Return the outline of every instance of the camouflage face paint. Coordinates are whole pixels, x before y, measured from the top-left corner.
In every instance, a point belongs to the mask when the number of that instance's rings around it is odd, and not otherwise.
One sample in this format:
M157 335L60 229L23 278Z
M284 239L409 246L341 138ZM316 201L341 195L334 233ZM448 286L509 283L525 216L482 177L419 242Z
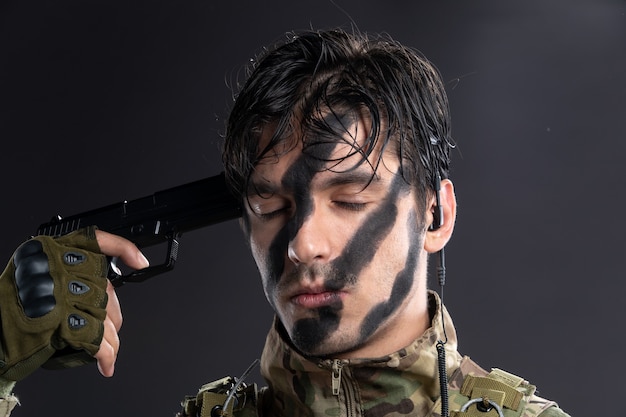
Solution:
M350 240L340 256L332 262L333 268L342 271L350 271L351 274L358 275L364 267L368 265L377 251L382 240L386 237L396 221L397 213L397 208L396 204L401 194L409 191L409 187L399 173L395 173L390 189L383 202L377 210L369 215L361 227Z
M296 322L292 331L291 339L294 344L301 351L305 353L313 352L320 344L324 342L328 335L337 330L340 322L340 312L343 308L343 304L340 300L331 305L322 307L317 309L317 317L301 319Z
M312 213L313 207L311 195L308 193L314 176L320 172L326 169L333 153L338 146L346 143L336 138L349 133L348 127L356 124L355 115L351 113L340 115L332 112L323 122L327 127L327 132L319 132L314 138L310 138L307 142L306 152L303 151L287 170L281 179L281 186L289 193L293 195L295 207L295 211L293 219L286 223L273 239L266 258L267 272L270 277L267 283L268 295L273 293L284 271L285 256L289 243L297 234L307 217ZM272 307L276 309L274 300L270 300Z
M359 168L359 150L355 147L357 134L341 140L335 135L320 134L306 139L300 154L294 154L276 173L283 176L277 179L270 174L273 181L265 190L270 193L274 188L289 200L289 217L272 232L273 236L264 235L262 226L257 232L264 242L256 255L263 279L264 288L270 304L279 315L286 314L280 318L294 344L302 353L327 355L348 351L359 347L400 307L411 292L417 267L417 260L412 254L418 254L422 235L418 227L416 209L410 214L403 214L403 221L409 221L409 230L399 224L398 201L409 194L412 188L404 180L399 170L394 174L386 170L384 175L388 190L377 188L377 206L358 223L353 222L346 237L347 241L339 254L328 263L286 264L290 245L315 210L314 201L317 191L312 190L313 179L320 173L334 170L340 163L344 172ZM306 310L306 317L291 316L290 307L280 298L282 294L306 276L323 277L325 290L331 293L332 300L322 306ZM384 283L386 299L380 302L364 297L365 304L360 304L360 296L346 301L338 294L344 290L350 295L350 287L376 290L375 283L377 279ZM357 162L347 170L339 154L340 146L350 145L350 156L345 156ZM412 237L400 244L388 239L393 230L405 230ZM342 317L348 315L344 311L347 305L357 306L346 322L350 333L343 335ZM348 132L348 126L355 126L353 118L348 124L336 119L334 132ZM386 264L385 256L376 256L384 242L390 242L383 251L391 253L390 263ZM386 268L392 264L395 272L399 266L404 269L395 276L387 276ZM258 192L261 196L263 176L260 172ZM338 178L351 182L350 174ZM393 254L394 245L398 245L399 251ZM335 346L330 344L344 340ZM334 171L340 177L341 171ZM367 268L367 275L362 274Z
M340 256L332 262L329 268L324 268L326 278L325 287L330 290L340 290L347 285L355 282L363 269L371 262L381 243L389 234L397 219L397 208L396 204L401 195L409 192L410 188L399 173L396 172L389 191L380 207L370 214L348 243ZM328 308L318 309L316 318L299 319L294 325L292 333L292 341L303 352L313 352L334 332L338 329L341 318L342 302L338 301ZM398 307L406 296L411 285L415 270L415 260L409 257L407 266L395 279L391 297L385 302L373 307L363 321L359 340L352 343L355 347L365 341L382 322ZM416 253L415 249L412 244L410 253ZM415 217L408 220L415 221Z
M282 186L285 190L293 195L295 208L294 217L284 225L273 240L268 251L266 262L270 278L268 284L269 293L273 293L284 270L285 255L287 252L289 243L297 234L307 217L312 213L313 207L311 195L301 190L310 190L310 185L315 175L324 169L326 162L336 147L338 143L325 143L316 146L315 159L308 154L301 154L289 168L281 180Z
M418 220L418 214L412 210L407 222L407 230L409 234L410 244L404 269L398 273L394 281L391 293L388 299L372 308L363 321L360 333L360 344L369 338L375 331L393 312L397 310L409 293L414 281L415 274L418 266L418 259L417 254L423 243L423 235L420 231L423 226Z

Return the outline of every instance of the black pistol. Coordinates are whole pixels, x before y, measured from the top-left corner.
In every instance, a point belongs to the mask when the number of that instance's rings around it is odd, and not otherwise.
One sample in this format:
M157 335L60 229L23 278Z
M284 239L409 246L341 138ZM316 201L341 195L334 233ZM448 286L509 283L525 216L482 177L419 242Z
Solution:
M57 216L49 222L41 224L36 235L60 236L81 228L94 225L105 231L127 238L141 248L163 243L167 243L167 254L164 263L122 275L115 272L115 259L108 277L116 288L128 282L141 282L155 275L171 270L174 266L178 253L179 238L183 233L240 217L241 213L241 205L228 189L225 182L224 172L214 176L160 191L148 196L129 201L124 201L66 217Z

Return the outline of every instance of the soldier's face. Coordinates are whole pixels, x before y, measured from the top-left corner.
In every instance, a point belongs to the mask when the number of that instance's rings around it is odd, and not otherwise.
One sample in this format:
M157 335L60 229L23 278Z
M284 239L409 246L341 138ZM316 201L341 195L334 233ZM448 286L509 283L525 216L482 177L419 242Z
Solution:
M343 141L321 141L303 153L301 145L288 151L278 150L276 158L268 157L257 165L251 179L244 221L253 254L261 275L266 296L295 346L306 355L348 357L383 352L373 348L383 346L398 332L406 331L407 318L415 315L416 295L425 291L426 257L423 245L425 229L423 213L419 211L414 188L406 183L399 172L399 161L394 154L386 152L376 171L369 163L360 163L362 158L348 142L352 140L362 141L367 129L362 121L353 123Z

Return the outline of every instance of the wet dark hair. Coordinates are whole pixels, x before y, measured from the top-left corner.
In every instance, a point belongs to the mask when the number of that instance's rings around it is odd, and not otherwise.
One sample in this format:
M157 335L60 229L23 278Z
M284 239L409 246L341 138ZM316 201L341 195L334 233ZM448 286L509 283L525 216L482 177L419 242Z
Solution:
M249 67L247 80L237 95L227 123L223 159L227 181L236 195L243 198L247 194L248 181L257 163L275 153L275 145L287 143L287 149L304 142L303 153L311 145L319 144L321 137L336 141L345 140L347 130L360 114L372 120L367 141L353 150L363 155L363 161L377 168L383 153L376 153L375 161L369 160L374 149L393 149L398 155L405 180L417 188L419 195L424 196L422 205L432 192L437 176L448 178L451 149L454 145L451 137L448 101L441 78L436 68L418 52L399 43L385 35L368 35L336 29L324 31L310 31L289 35L288 39L263 52ZM260 139L264 129L272 129L269 143L264 142L261 150Z

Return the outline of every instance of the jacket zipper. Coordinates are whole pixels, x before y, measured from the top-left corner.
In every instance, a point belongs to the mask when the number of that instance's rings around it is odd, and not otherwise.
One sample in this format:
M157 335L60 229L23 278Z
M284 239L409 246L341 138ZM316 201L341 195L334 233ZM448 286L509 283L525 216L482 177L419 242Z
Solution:
M319 366L328 369L330 368L331 374L331 389L334 396L339 396L341 388L343 371L343 367L349 363L349 361L344 359L335 359L331 360L325 360L319 363ZM346 392L345 398L348 417L353 415L352 406L353 408L353 400L352 396L355 395L352 386L344 384L344 388Z
M331 376L331 383L332 391L333 395L338 396L340 390L342 373L343 363L340 359L336 359L332 361Z

